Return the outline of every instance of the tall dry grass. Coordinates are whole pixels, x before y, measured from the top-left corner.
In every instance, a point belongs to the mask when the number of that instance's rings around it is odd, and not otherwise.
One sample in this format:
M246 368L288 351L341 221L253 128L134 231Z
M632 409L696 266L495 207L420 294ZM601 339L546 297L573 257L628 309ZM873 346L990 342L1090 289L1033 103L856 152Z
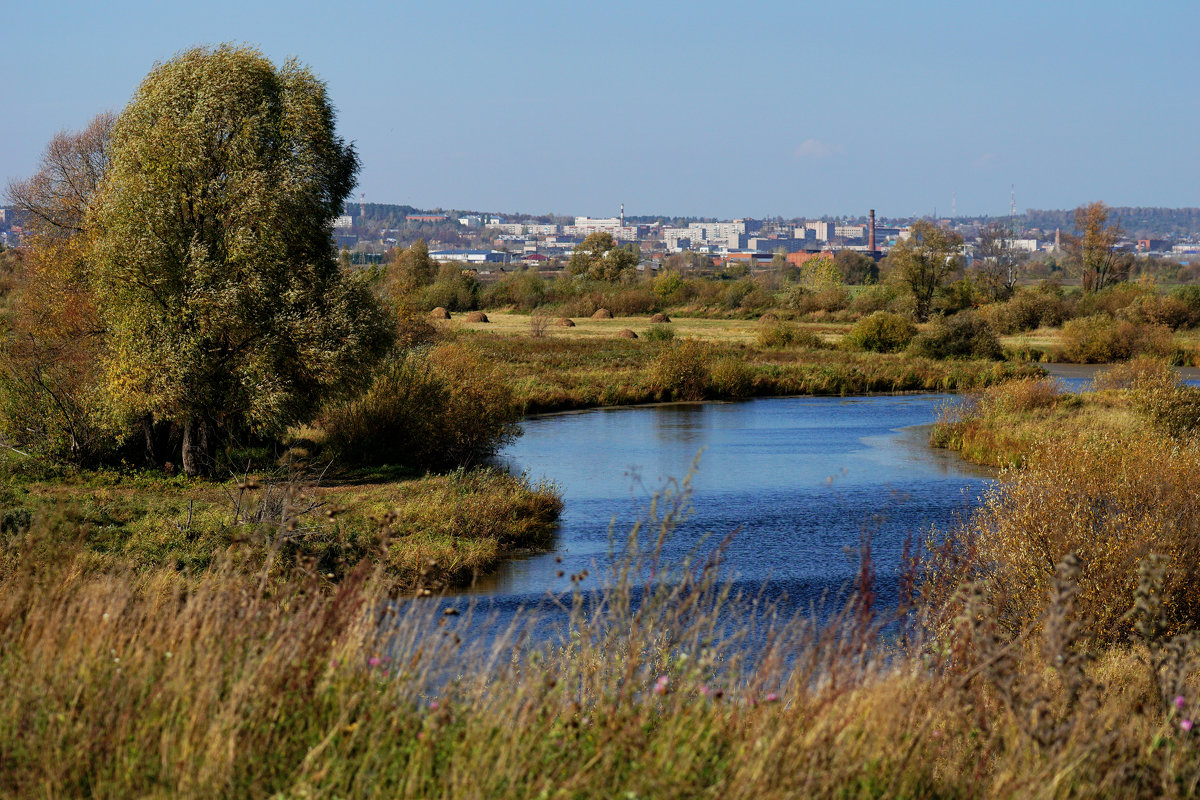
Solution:
M1200 766L1190 721L1197 708L1191 664L1167 653L1177 643L1157 629L1162 566L1150 562L1138 587L1139 638L1133 649L1087 650L1080 626L1084 579L1067 558L1043 597L1041 632L1003 630L985 594L968 584L962 613L937 636L881 637L867 547L855 590L830 622L781 617L758 597L737 597L720 575L719 548L676 564L663 564L661 543L687 509L686 489L660 499L630 536L623 557L600 585L586 571L570 577L574 591L558 597L562 616L497 629L481 626L470 609L435 598L390 598L366 561L335 585L303 561L285 580L218 565L194 583L168 571L94 570L70 541L51 552L17 544L0 599L0 792L6 796L168 797L1030 797L1185 797L1197 791Z

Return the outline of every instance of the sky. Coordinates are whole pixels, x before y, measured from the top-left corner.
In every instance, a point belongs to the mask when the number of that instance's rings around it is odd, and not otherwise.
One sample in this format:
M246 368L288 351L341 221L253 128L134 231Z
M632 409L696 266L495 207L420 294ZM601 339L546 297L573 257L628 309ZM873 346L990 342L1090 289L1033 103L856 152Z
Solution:
M355 145L363 163L355 199L445 209L613 216L622 202L628 215L737 217L863 215L872 207L882 216L1008 214L1012 189L1018 208L1071 208L1097 199L1114 206L1200 206L1199 3L1194 0L1055 2L800 2L796 0L545 2L289 2L240 1L67 3L20 1L0 9L0 183L31 174L47 141L58 131L82 128L99 111L122 109L152 67L194 44L251 43L278 64L294 55L325 81L338 114L338 133Z

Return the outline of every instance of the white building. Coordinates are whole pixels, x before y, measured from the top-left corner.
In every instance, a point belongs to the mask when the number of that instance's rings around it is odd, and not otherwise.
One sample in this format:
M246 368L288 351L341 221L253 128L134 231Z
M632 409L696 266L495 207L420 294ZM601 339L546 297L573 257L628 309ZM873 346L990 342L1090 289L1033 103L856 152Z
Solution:
M436 261L451 261L475 264L484 263L508 263L511 259L511 255L502 251L492 250L439 250L429 253L430 257Z
M349 215L342 215L335 218L332 224L332 228L340 230L347 230L353 227L353 217ZM0 211L0 215L4 212ZM0 221L4 220L0 217Z
M827 241L836 236L836 226L831 223L822 221L814 221L805 223L805 228L813 231L816 239L820 241Z
M488 223L486 227L490 230L496 230L503 234L520 235L524 233L524 225L519 223Z

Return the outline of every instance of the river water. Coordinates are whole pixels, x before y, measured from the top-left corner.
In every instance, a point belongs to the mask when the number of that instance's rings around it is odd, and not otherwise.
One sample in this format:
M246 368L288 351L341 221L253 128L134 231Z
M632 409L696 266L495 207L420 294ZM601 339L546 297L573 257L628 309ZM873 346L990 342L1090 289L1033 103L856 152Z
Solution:
M505 617L519 609L546 605L546 598L570 590L569 575L588 570L590 587L604 580L613 552L619 552L633 523L644 515L655 493L691 474L691 514L665 538L662 559L669 564L711 549L732 533L722 557L725 574L747 593L759 592L796 610L837 595L857 571L859 542L870 534L881 603L895 603L901 552L906 535L919 537L933 525L948 526L976 504L990 473L927 445L928 430L946 396L911 395L849 398L772 398L733 403L668 404L531 417L522 423L524 434L502 454L510 469L558 484L566 504L552 551L511 560L468 593L479 609Z

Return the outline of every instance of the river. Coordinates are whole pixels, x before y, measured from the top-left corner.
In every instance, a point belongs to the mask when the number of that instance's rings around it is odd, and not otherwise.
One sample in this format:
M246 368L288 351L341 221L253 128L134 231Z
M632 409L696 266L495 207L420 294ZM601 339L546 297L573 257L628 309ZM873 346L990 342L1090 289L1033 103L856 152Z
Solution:
M654 494L691 473L691 515L665 538L662 556L667 564L710 550L729 535L722 559L726 575L745 592L760 592L794 610L838 594L857 571L857 549L864 534L870 535L881 603L894 603L905 536L921 537L932 526L948 526L977 503L991 473L927 445L928 428L947 396L908 395L847 398L771 398L732 403L668 404L549 415L524 420L522 437L502 453L504 464L533 478L551 480L561 489L566 506L552 551L511 560L456 602L475 601L479 610L507 617L521 607L545 606L547 597L571 590L570 575L588 570L588 587L603 581L613 552L619 552L633 523L645 514Z

